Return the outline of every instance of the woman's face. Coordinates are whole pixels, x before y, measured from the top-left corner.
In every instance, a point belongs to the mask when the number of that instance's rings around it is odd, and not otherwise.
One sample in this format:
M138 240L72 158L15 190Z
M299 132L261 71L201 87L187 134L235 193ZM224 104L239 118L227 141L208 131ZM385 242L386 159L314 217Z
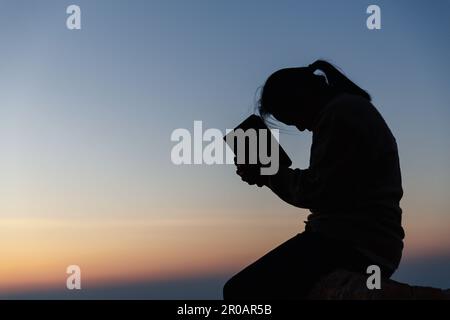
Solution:
M297 99L296 101L292 101L287 105L281 105L276 107L272 115L279 121L288 125L295 126L298 130L303 131L306 129L310 131L312 130L311 123L312 125L313 112L316 107L316 103L311 99L304 98L302 99Z
M277 120L287 125L291 126L295 126L298 130L303 131L307 128L302 120L302 119L294 115L286 113L277 112L272 115L277 119Z

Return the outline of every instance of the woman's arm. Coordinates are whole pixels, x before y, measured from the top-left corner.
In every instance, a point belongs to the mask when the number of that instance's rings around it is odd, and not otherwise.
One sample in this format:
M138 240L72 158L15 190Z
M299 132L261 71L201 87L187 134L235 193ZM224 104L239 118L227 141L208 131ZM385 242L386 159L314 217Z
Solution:
M309 169L302 170L300 169L292 169L285 167L280 167L278 173L272 176L268 176L266 184L270 189L284 201L294 206L309 209L313 204L314 200L310 190L314 190L312 184L314 184L314 178L313 180Z
M304 208L311 208L314 196L312 193L315 189L314 185L315 181L312 176L310 169L303 170L297 169L292 169L285 167L280 167L278 171L275 175L260 175L260 169L258 166L246 165L237 165L237 173L241 178L244 181L251 185L257 185L259 188L265 185L269 188L284 201L297 207Z

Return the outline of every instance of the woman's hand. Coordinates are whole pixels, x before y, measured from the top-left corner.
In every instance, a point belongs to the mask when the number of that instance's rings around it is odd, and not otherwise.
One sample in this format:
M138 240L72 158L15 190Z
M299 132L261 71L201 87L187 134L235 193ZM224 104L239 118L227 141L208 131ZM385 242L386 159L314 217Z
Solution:
M237 164L236 165L237 168L236 173L241 177L242 181L246 182L250 185L256 185L259 187L266 185L268 180L268 176L261 175L260 172L261 168L259 165Z

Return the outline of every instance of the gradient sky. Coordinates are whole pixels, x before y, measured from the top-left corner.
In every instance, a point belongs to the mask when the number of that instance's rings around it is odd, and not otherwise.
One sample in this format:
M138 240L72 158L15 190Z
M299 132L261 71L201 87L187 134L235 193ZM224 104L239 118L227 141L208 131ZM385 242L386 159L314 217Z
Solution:
M407 236L402 264L394 278L411 283L450 287L450 196L450 144L450 92L448 75L450 71L450 1L196 1L44 1L0 0L0 190L0 297L65 289L66 266L74 264L81 266L83 291L126 284L119 297L133 296L129 283L150 283L148 297L220 297L221 281L302 230L307 211L288 206L266 189L259 189L242 184L231 166L174 166L170 159L170 135L175 128L192 129L194 120L202 120L205 128L231 128L252 112L257 90L271 73L283 67L306 65L321 57L335 63L353 80L373 95L374 102L395 134L399 146L405 193L402 205ZM281 136L281 142L299 168L308 167L311 136L291 131ZM82 30L72 32L66 28L66 6L77 3L82 9ZM382 30L370 32L366 27L366 6L375 3L382 9ZM159 296L151 284L175 279L197 279L190 286L172 285ZM211 278L216 279L213 287L198 294L195 284ZM107 297L100 289L93 297Z

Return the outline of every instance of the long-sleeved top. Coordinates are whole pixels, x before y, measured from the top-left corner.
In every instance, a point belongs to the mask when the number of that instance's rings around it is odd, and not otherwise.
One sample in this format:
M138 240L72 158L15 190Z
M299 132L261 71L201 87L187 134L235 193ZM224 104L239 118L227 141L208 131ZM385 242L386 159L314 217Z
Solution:
M349 242L374 261L388 268L395 270L400 262L403 245L404 232L401 223L402 211L399 204L403 194L397 145L395 139L386 123L378 111L368 100L355 95L343 94L335 98L322 109L314 126L309 168L304 170L282 167L277 174L269 178L268 186L283 200L297 207L310 209L311 213L308 217L306 223L307 228L333 238Z

